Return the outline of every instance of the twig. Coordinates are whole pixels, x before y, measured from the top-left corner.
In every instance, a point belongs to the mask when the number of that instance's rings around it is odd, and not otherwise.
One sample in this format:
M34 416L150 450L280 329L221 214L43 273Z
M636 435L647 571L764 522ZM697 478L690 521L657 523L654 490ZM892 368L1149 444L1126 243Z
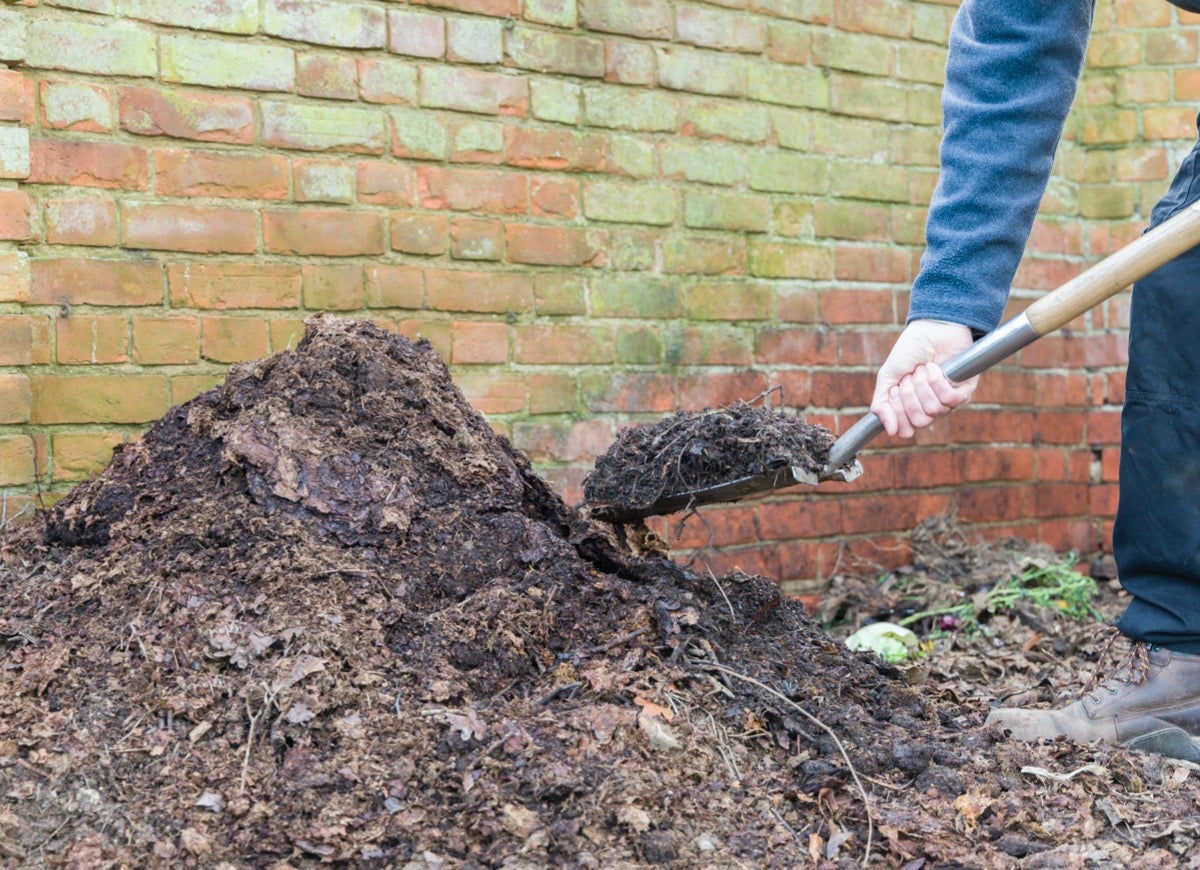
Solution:
M591 654L610 651L612 649L627 643L646 633L647 628L640 628L619 637L605 644L584 649L584 653Z
M864 787L843 743L832 729L776 689L754 678L713 662L708 662L709 666L737 679L750 684L774 696L820 728L832 739L846 764L863 801L867 819L868 828L862 866L867 866L872 847L874 826L870 798Z
M725 602L728 608L732 618L736 621L736 614L731 602L718 578L714 574L711 569L708 569L708 574L713 581Z
M548 704L557 697L568 692L573 691L581 687L582 682L571 682L559 686L555 688L534 703L534 707L539 708Z

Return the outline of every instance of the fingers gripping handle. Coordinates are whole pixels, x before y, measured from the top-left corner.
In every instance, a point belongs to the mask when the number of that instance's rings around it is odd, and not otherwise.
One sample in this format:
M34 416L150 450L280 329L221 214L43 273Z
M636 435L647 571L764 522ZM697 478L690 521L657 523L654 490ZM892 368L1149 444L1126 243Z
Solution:
M941 366L949 380L960 382L979 374L1041 337L1057 329L1171 260L1200 243L1200 205L1199 201L1180 212L1154 229L1034 303L1023 313L1014 317ZM823 474L830 476L849 463L868 442L883 431L882 423L872 412L858 421L834 443Z

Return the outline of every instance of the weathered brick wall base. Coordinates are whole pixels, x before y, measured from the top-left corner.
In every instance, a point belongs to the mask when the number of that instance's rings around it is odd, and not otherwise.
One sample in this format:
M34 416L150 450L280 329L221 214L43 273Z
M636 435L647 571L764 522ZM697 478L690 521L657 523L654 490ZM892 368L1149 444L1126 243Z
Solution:
M309 313L331 310L431 340L466 393L573 500L585 472L623 424L778 391L771 399L840 431L863 412L876 368L896 334L920 255L925 208L936 180L940 84L954 2L895 0L413 0L6 0L0 17L0 522L104 466L113 445L222 378L227 365L289 348ZM935 426L913 445L875 444L861 482L711 510L684 525L680 547L716 547L705 559L775 577L794 589L820 581L851 557L891 565L906 559L906 534L922 517L955 508L963 525L996 536L1014 533L1089 552L1106 546L1113 509L1128 297L1120 297L986 377L976 405ZM1196 130L1198 19L1157 0L1101 0L1088 70L1014 297L1014 310L1134 237Z

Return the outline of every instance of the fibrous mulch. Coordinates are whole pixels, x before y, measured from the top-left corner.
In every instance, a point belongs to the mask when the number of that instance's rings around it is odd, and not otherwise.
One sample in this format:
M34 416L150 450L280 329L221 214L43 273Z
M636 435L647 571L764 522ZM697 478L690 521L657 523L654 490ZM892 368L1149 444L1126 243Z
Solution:
M978 728L987 707L980 697L950 692L843 645L763 577L692 573L637 528L605 524L563 502L464 399L433 350L360 322L317 317L296 350L233 369L225 384L172 411L36 522L5 529L0 567L0 863L5 866L388 867L793 867L801 865L958 866L1111 866L1103 862L1182 860L1196 834L1193 777L1151 757L1065 746L1015 748ZM1095 768L1057 781L1020 773L1029 763L1062 774L1087 763Z

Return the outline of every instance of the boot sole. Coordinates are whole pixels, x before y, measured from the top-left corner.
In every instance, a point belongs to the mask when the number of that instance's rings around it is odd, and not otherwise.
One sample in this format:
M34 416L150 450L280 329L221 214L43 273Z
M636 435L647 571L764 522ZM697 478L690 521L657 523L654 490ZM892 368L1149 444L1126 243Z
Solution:
M1200 764L1200 746L1184 731L1178 728L1169 728L1147 734L1121 744L1129 748L1147 752L1153 752L1165 756Z

